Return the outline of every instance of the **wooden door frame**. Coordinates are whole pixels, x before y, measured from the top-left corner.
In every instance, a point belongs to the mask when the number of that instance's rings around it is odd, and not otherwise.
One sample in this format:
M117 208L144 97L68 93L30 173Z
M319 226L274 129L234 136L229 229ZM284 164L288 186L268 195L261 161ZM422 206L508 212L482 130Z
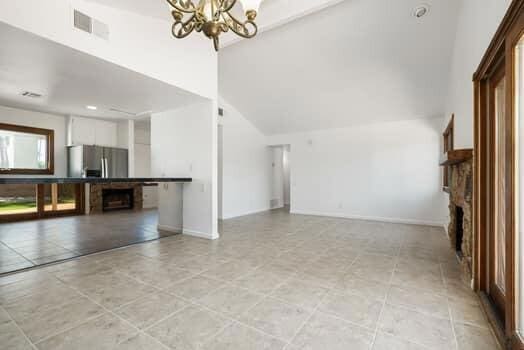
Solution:
M488 109L489 92L489 80L501 63L505 65L507 90L506 97L506 134L508 142L506 143L507 169L506 179L508 186L505 197L507 209L505 221L506 225L506 294L505 317L500 323L495 320L489 319L495 328L503 327L496 333L501 342L515 349L524 349L524 347L516 328L517 303L515 267L518 262L516 254L516 242L517 236L515 212L518 198L515 193L517 177L516 170L516 142L514 101L515 97L515 84L514 80L515 66L514 48L524 31L524 0L513 0L505 16L473 77L474 85L474 132L475 154L473 216L475 257L473 261L474 281L474 287L480 294L489 292L488 270L490 265L486 263L488 251L488 237L489 229L494 221L494 213L492 209L491 191L494 187L494 180L490 168L490 161L495 157L489 143L493 132L493 121L489 119L492 115ZM487 310L489 315L495 315L491 310ZM485 307L490 308L488 303Z

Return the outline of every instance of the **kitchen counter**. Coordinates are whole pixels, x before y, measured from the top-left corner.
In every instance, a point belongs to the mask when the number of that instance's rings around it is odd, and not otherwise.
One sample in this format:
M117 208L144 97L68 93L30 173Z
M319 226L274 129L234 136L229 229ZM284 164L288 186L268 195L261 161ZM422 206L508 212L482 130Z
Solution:
M97 178L93 177L85 178L66 178L36 177L13 177L11 178L0 178L0 184L55 184L53 183L62 184L79 184L86 183L93 184L116 183L165 183L169 182L186 183L192 182L192 178L171 178L167 177L153 178Z

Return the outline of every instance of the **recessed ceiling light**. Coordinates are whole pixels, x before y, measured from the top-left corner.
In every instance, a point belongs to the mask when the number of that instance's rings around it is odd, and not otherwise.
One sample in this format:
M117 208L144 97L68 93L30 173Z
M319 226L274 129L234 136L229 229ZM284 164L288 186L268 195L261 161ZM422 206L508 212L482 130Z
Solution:
M88 109L91 110L97 110L97 107L95 106L89 105L85 107Z
M413 12L413 16L416 18L421 18L425 16L429 13L430 9L430 6L426 4L423 4L416 7Z

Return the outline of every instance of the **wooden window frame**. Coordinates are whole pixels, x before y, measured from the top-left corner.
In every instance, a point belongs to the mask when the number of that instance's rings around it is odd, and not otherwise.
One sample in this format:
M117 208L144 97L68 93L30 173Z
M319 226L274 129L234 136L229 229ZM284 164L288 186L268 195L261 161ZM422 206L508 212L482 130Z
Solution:
M5 174L18 175L54 175L54 130L24 126L11 124L0 123L0 130L4 130L29 134L42 135L46 137L47 143L46 161L47 165L47 169L25 169L21 168L5 169L0 169L0 174L7 175Z
M516 224L516 210L518 198L515 191L517 177L516 168L516 134L515 130L514 87L515 58L514 49L524 33L524 0L513 0L473 77L474 87L474 181L473 214L474 242L473 276L474 288L481 296L482 304L499 340L505 348L524 349L524 344L517 330L518 303L516 289L517 281L515 273L517 261L516 250L517 231ZM488 271L489 267L487 260L489 245L488 238L494 222L493 201L491 197L494 184L492 165L493 153L493 121L489 118L492 113L488 109L490 79L501 65L505 66L508 90L506 101L506 120L508 141L506 151L508 161L506 179L507 186L506 199L507 214L504 219L506 228L506 289L505 318L498 319L492 303L487 296L489 289Z
M452 114L451 118L443 134L443 147L444 153L454 150L454 121L456 115ZM443 190L449 193L450 191L449 187L450 187L451 176L450 172L452 168L448 165L443 167Z

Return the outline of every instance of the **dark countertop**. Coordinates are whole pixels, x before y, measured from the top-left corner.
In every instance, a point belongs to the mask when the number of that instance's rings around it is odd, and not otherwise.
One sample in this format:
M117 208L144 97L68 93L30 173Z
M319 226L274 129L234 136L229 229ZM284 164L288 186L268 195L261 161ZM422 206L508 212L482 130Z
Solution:
M170 178L166 177L158 178L97 178L93 177L87 178L62 178L40 177L42 178L34 177L13 177L11 178L0 178L0 184L51 184L55 183L62 184L66 184L91 183L95 184L112 183L154 183L177 182L185 183L192 182L192 178Z

